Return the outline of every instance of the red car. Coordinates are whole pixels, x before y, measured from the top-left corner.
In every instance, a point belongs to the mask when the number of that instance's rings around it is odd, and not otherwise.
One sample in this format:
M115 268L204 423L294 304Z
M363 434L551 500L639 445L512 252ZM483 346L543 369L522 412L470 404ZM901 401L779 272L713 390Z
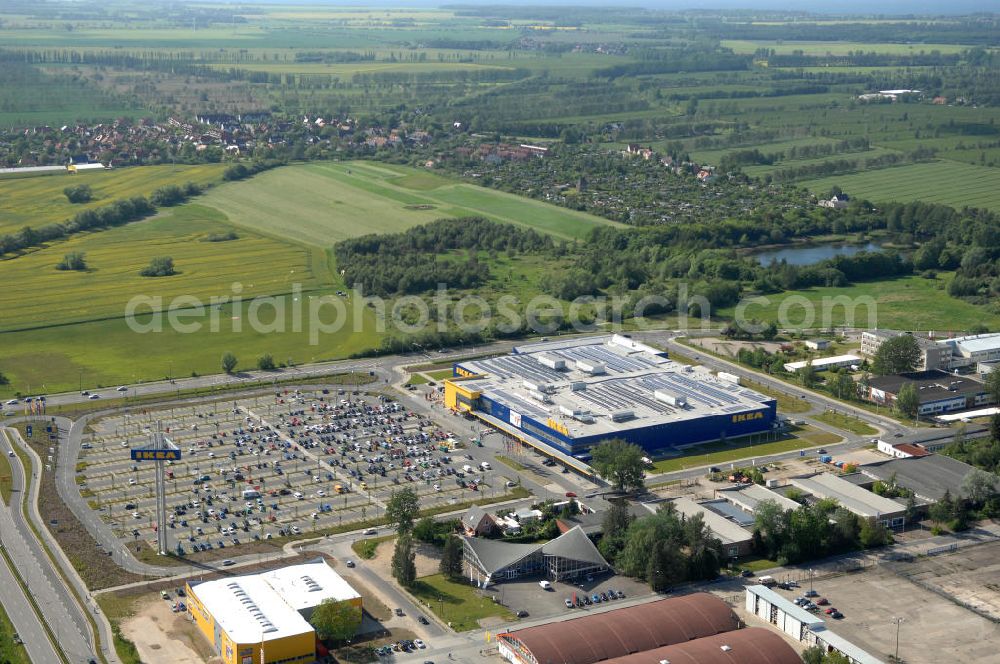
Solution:
M830 607L825 610L826 615L831 615L837 611L834 607Z
M567 492L566 491L565 496L571 498L576 498L577 496L577 494L573 492Z
M829 604L829 601L825 598L819 598L815 603L820 606L825 606Z

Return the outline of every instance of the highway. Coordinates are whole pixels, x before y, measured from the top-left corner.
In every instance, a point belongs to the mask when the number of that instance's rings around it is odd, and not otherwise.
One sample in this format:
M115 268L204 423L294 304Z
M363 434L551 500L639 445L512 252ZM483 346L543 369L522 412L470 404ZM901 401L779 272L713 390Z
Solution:
M14 505L0 507L0 537L6 550L15 563L18 573L25 582L32 597L41 610L60 647L72 663L86 662L95 655L90 640L89 623L72 594L65 586L61 577L30 529L19 501L28 487L24 469L18 457L9 457L12 470L12 484L15 498ZM14 443L5 433L5 449ZM59 661L49 659L32 660L38 662ZM32 630L33 638L37 637L37 630Z

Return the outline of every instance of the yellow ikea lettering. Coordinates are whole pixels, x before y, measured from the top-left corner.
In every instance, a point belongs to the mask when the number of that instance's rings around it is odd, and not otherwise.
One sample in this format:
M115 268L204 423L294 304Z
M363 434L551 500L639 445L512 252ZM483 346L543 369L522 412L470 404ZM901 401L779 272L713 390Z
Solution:
M455 367L455 371L459 376L466 377L470 377L475 375L474 373L463 368L459 367Z
M739 423L747 421L757 420L763 418L763 412L757 411L758 412L736 414L732 416L732 423Z
M568 428L564 423L558 422L549 417L546 423L549 428L553 430L561 433L568 436L569 432Z

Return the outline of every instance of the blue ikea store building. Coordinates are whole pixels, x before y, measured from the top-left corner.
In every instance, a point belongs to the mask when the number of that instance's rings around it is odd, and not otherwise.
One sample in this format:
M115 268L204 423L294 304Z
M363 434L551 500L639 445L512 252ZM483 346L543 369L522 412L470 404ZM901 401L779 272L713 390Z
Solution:
M454 378L445 383L445 403L455 410L468 412L505 433L549 453L585 461L592 447L608 438L620 438L644 448L651 457L696 444L771 432L777 424L776 400L740 386L737 377L724 374L715 375L701 367L692 367L671 361L666 353L619 335L522 345L507 356L454 364Z

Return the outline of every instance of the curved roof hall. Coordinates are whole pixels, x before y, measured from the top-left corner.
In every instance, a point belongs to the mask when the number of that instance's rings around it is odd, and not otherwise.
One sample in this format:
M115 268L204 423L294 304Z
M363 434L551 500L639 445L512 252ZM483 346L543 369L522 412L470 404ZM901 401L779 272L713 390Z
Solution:
M724 601L706 592L688 595L519 630L499 637L518 641L523 649L529 651L538 664L587 664L681 643L734 630L740 627L739 619Z
M801 664L802 660L799 655L778 633L764 628L754 627L734 631L685 643L673 645L612 659L601 664L658 664L664 661L674 664Z

